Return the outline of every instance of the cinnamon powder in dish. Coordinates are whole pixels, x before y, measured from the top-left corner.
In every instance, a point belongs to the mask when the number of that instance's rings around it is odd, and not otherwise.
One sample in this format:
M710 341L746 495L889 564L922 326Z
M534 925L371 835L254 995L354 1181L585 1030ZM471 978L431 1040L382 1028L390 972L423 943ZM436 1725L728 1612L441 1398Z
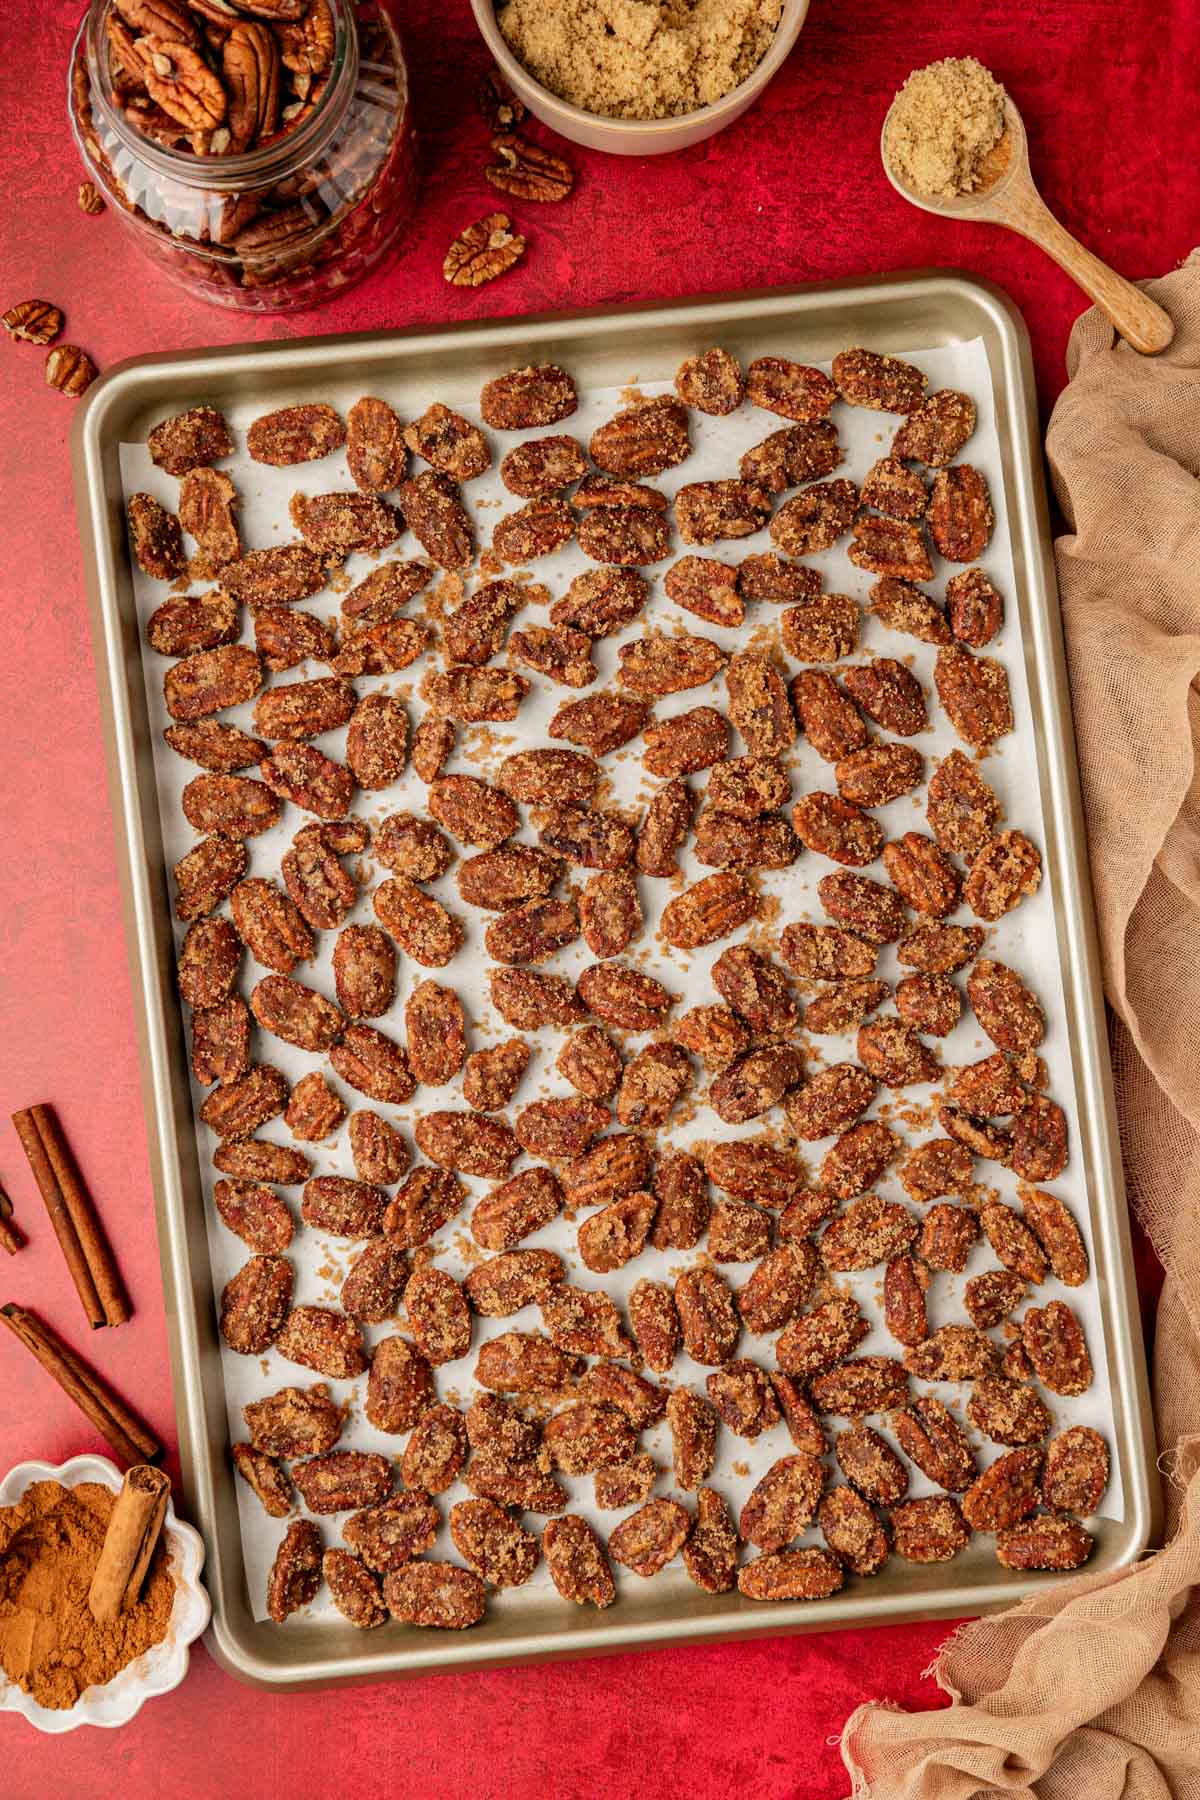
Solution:
M536 80L565 101L598 115L641 120L684 114L721 99L751 73L770 47L780 20L783 0L509 0L497 9L497 21L509 47Z
M51 1480L31 1484L20 1503L0 1510L0 1669L45 1708L69 1710L85 1689L106 1684L136 1658L165 1638L174 1602L175 1585L164 1540L160 1540L150 1564L139 1602L105 1625L97 1624L88 1607L88 1593L117 1496L99 1483L82 1483L70 1490Z

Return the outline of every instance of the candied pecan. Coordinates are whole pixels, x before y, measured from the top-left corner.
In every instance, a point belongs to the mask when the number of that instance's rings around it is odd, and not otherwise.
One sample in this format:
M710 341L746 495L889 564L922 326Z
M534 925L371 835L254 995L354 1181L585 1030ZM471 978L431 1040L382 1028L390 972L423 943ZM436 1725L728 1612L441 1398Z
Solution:
M1053 1179L1062 1173L1068 1159L1066 1117L1061 1107L1043 1095L1036 1094L1027 1097L1013 1117L1010 1165L1022 1181L1039 1182Z
M528 1305L542 1302L564 1278L564 1266L557 1255L543 1248L510 1251L479 1264L466 1275L463 1286L472 1308L482 1316L509 1317Z
M859 1059L870 1072L887 1085L897 1087L937 1080L940 1067L935 1053L919 1039L910 1027L899 1020L884 1018L860 1026L856 1042Z
M1045 1505L1055 1511L1075 1513L1085 1517L1095 1514L1108 1483L1110 1463L1107 1445L1098 1432L1088 1426L1075 1426L1052 1439L1047 1447L1041 1481L1042 1495Z
M464 844L485 849L494 849L518 828L520 820L515 804L508 796L481 779L465 775L438 776L429 786L428 807L433 817Z
M346 724L355 713L356 697L350 682L336 675L276 687L260 694L255 707L255 726L268 739L299 743Z
M266 1030L301 1048L316 1051L327 1050L340 1035L345 1021L340 1009L322 995L287 976L272 974L262 979L252 991L250 1004L258 1023Z
M928 497L923 478L916 472L905 468L902 461L894 456L887 456L875 462L864 480L861 491L862 504L894 519L917 522L925 515Z
M883 860L889 876L908 906L928 917L941 920L959 905L961 880L957 871L944 852L932 840L917 832L907 832L897 842L887 844L883 851Z
M842 1362L871 1329L852 1296L839 1294L794 1319L785 1327L776 1343L776 1356L779 1366L787 1375L806 1380Z
M1025 1351L1040 1381L1053 1393L1072 1397L1085 1392L1092 1382L1092 1366L1081 1325L1071 1308L1063 1302L1051 1301L1043 1308L1030 1308L1022 1319L1022 1340Z
M843 461L843 452L838 440L836 429L827 418L817 418L778 430L744 453L739 464L739 473L744 481L759 485L772 494L830 474Z
M333 1046L329 1057L334 1069L349 1085L370 1098L388 1104L402 1104L412 1096L415 1083L401 1048L376 1028L358 1023L346 1025L340 1041Z
M968 1254L978 1234L978 1223L974 1214L962 1208L943 1204L932 1207L924 1220L918 1245L918 1253L931 1269L961 1273L965 1267Z
M200 1119L222 1138L235 1138L248 1136L261 1125L284 1112L288 1095L288 1084L279 1071L267 1065L254 1065L238 1078L227 1082L208 1097L200 1110Z
M908 584L931 580L933 575L932 560L918 525L862 511L854 521L852 542L846 554L853 565L868 572Z
M781 1100L789 1088L796 1086L803 1078L804 1061L798 1051L786 1045L774 1045L749 1052L731 1064L711 1084L708 1093L709 1104L725 1123L738 1124L760 1116Z
M377 1237L382 1231L388 1200L383 1190L366 1183L339 1176L323 1175L311 1178L305 1186L301 1212L305 1223L335 1235L353 1238Z
M405 1287L404 1304L410 1328L420 1350L430 1364L435 1366L457 1360L469 1352L471 1340L471 1321L470 1312L460 1286L446 1271L425 1264L415 1269Z
M619 1410L609 1404L581 1401L552 1416L544 1425L543 1440L553 1467L571 1475L591 1473L600 1468L618 1466L627 1461L636 1449L636 1435L629 1422Z
M716 1269L702 1266L684 1271L676 1280L674 1294L684 1346L694 1361L711 1366L724 1364L731 1360L739 1336L740 1324L730 1289Z
M619 508L603 507L586 513L576 528L577 541L584 553L598 562L625 567L645 566L662 560L670 553L671 543L670 527L665 517L650 509L639 507ZM556 505L560 502L544 502L531 504Z
M549 737L565 739L579 745L595 757L626 744L641 731L648 716L648 709L644 702L613 693L602 693L560 705L547 729Z
M1004 616L1004 599L981 568L969 568L953 576L947 584L947 600L951 627L954 637L961 643L976 649L985 647L1001 628Z
M489 982L492 1001L506 1022L519 1030L533 1030L547 1025L566 1026L584 1018L584 1006L572 983L565 977L545 974L526 968L504 968L490 971Z
M191 471L182 479L179 498L179 519L182 527L196 542L209 565L216 570L241 556L241 546L235 514L239 501L231 478L223 472L205 468Z
M751 754L758 756L774 756L785 750L795 741L796 726L783 677L766 656L746 652L733 656L725 672L730 719L741 734Z
M590 1355L605 1358L633 1356L633 1346L622 1328L620 1316L612 1299L603 1291L590 1292L563 1283L553 1288L539 1304L545 1326L554 1344L561 1350L575 1357Z
M197 920L190 925L178 959L177 980L181 997L193 1008L214 1007L229 996L237 975L242 951L237 934L227 920L218 917Z
M1044 1037L1045 1019L1040 1005L1031 991L1008 965L989 959L979 959L973 967L967 981L967 993L977 1019L988 1037L1002 1050L1019 1053L1036 1049Z
M593 1480L595 1503L601 1510L618 1510L644 1503L650 1497L660 1470L648 1453L639 1453L623 1464L615 1467L596 1471Z
M654 1424L664 1414L667 1398L664 1391L637 1374L613 1362L603 1362L589 1369L576 1390L580 1397L593 1403L609 1405L625 1415L638 1431Z
M294 1234L294 1222L286 1204L268 1188L246 1181L218 1180L214 1188L214 1204L223 1224L259 1255L278 1255L288 1248Z
M612 1098L619 1083L622 1065L619 1053L609 1037L598 1025L587 1025L569 1036L559 1053L555 1067L577 1091L592 1100L606 1101Z
M703 1166L693 1155L684 1151L671 1151L659 1158L654 1174L653 1193L659 1207L652 1240L656 1249L689 1249L698 1244L710 1220L710 1203ZM662 1046L649 1046L653 1050Z
M483 433L460 414L435 401L417 420L404 428L403 439L408 449L431 465L433 469L457 482L469 480L483 473L491 465L491 455Z
M377 1580L356 1556L339 1548L332 1548L324 1552L321 1568L335 1606L347 1621L359 1629L372 1629L384 1623L388 1615Z
M701 1486L696 1493L696 1519L689 1538L683 1549L683 1560L689 1576L696 1586L706 1593L716 1594L728 1592L735 1586L737 1575L737 1536L731 1516L723 1498L713 1489Z
M200 405L161 421L147 435L147 448L153 462L169 474L181 477L193 469L208 465L231 454L234 448L224 415L212 406ZM8 324L8 314L5 326L17 337L29 337L28 325L18 329ZM29 341L48 342L48 338L39 336Z
M405 875L418 882L435 880L447 871L453 859L453 852L447 839L429 821L408 813L399 813L388 816L376 830L373 845L374 855L393 873Z
M611 1121L608 1109L583 1096L571 1096L535 1101L518 1112L513 1123L514 1134L521 1147L529 1154L551 1162L581 1155L591 1141Z
M746 1329L757 1335L781 1329L791 1321L812 1290L818 1271L818 1260L811 1245L802 1240L796 1243L784 1243L764 1256L737 1295L737 1305Z
M473 533L470 520L461 501L456 483L436 469L420 472L399 487L399 499L405 520L432 561L448 571L462 570L470 563L473 546Z
M944 1138L934 1140L908 1151L899 1171L899 1178L909 1196L919 1203L925 1203L949 1194L960 1194L970 1185L973 1174L972 1156L961 1144Z
M349 809L354 789L354 780L349 771L308 744L288 741L277 743L271 754L260 763L262 778L272 792L323 819L340 820Z
M202 719L193 723L172 725L164 730L164 739L177 754L215 773L232 773L256 765L267 752L266 744L235 727L210 719Z
M487 382L481 392L480 409L485 423L499 430L516 430L555 424L576 411L577 397L575 383L569 374L555 364L524 367Z
M1007 1373L991 1372L975 1382L967 1408L967 1416L971 1423L995 1441L1012 1445L1033 1444L1044 1438L1051 1425L1050 1414L1042 1401L1024 1379L1016 1379ZM1009 1359L1005 1357L1005 1370L1009 1368Z
M579 924L589 948L597 957L608 958L621 954L640 933L644 922L636 884L628 869L603 870L590 879L579 898ZM579 934L573 929L571 938Z
M516 718L518 709L530 688L529 680L515 671L491 668L475 669L468 666L457 666L443 671L430 671L423 680L421 692L435 712L441 712L462 723L509 722Z
M853 651L857 642L859 615L857 604L848 596L838 593L828 593L784 611L780 620L783 645L788 655L805 662L833 662Z
M262 416L252 422L247 431L247 450L253 461L277 467L285 467L323 458L346 443L346 426L336 411L325 403L307 403L282 408Z
M367 1421L379 1431L394 1434L409 1430L435 1398L432 1368L423 1353L398 1335L383 1338L375 1347L370 1366L365 1407Z
M819 571L786 560L771 552L747 556L738 567L738 587L743 600L788 605L800 605L816 599L821 594L821 577Z
M301 543L245 552L237 561L225 565L221 571L221 586L237 603L245 603L253 613L265 606L289 605L314 595L325 585L325 572L321 560L309 546Z
M295 668L309 658L331 665L337 653L334 634L328 625L304 612L281 607L264 607L254 615L255 648L267 669L279 673Z
M686 358L680 365L674 377L675 390L684 403L712 416L724 416L736 410L745 395L745 383L739 363L731 353L719 347L714 347Z
M995 1052L976 1063L959 1068L946 1089L950 1100L970 1113L990 1118L1010 1115L1025 1105L1029 1098L1012 1061L1001 1052Z
M460 604L444 622L443 643L447 657L455 662L482 666L502 649L509 619L525 602L525 592L514 581L490 581Z
M945 757L929 781L927 815L931 831L943 849L974 858L990 844L1000 816L1000 807L995 793L979 774L975 765L956 749Z
M692 949L715 941L727 935L758 912L758 897L741 876L732 871L724 870L700 880L668 902L662 914L661 929L666 942L679 949Z
M529 1063L531 1052L529 1047L521 1038L513 1038L468 1057L463 1068L463 1094L469 1105L481 1112L498 1111L511 1100Z
M575 1514L565 1514L558 1518L549 1520L543 1530L542 1549L550 1575L561 1598L577 1604L589 1603L602 1609L613 1603L616 1591L604 1547L586 1520Z
M548 849L521 844L507 844L502 847L466 860L460 866L457 877L460 894L467 903L505 912L524 902L541 900L549 893L563 871L563 859Z
M926 1269L908 1254L890 1260L885 1273L883 1292L884 1319L888 1329L899 1342L910 1347L922 1341L929 1334L925 1297L929 1279Z
M661 1570L683 1546L691 1529L691 1516L680 1503L666 1499L654 1499L621 1521L610 1535L608 1549L611 1557L644 1578L650 1578Z
M656 475L681 463L691 451L687 410L674 396L661 395L629 405L591 434L589 451L596 466L610 474L639 478Z
M920 1565L951 1561L969 1542L970 1530L956 1501L946 1496L934 1496L907 1501L891 1513L894 1550L906 1560Z
M563 1191L557 1176L548 1168L531 1168L523 1171L493 1190L477 1203L470 1221L471 1234L485 1248L500 1251L512 1250L524 1238L546 1226L557 1214L563 1205Z
M738 578L736 568L713 558L689 555L679 559L666 573L663 584L668 598L684 609L709 622L724 626L738 626L744 622L744 605L738 590Z
M674 504L676 525L684 543L703 546L725 539L736 539L755 534L766 524L771 512L771 496L767 490L753 482L733 478L686 484L677 490Z
M852 1418L887 1412L906 1403L908 1398L908 1375L903 1365L891 1358L876 1355L852 1358L819 1374L810 1384L810 1396L818 1410Z
M855 805L840 797L821 791L816 791L802 797L792 808L792 823L796 834L807 848L844 865L860 868L875 860L883 846L883 831L877 822Z
M582 447L574 437L562 434L533 440L516 446L507 452L500 465L500 478L507 489L521 498L536 499L557 495L586 474L587 462Z
M167 709L176 720L189 722L252 699L262 685L262 665L254 651L241 644L228 644L188 655L166 672L163 687Z
M691 1082L691 1066L686 1052L674 1043L654 1043L643 1047L625 1068L617 1095L616 1112L620 1124L632 1127L654 1127L664 1124Z
M440 903L425 893L407 876L394 876L383 883L374 893L373 904L377 917L413 960L428 968L439 968L451 961L463 941L463 926Z
M152 649L161 655L183 656L233 643L239 632L236 603L218 588L196 599L183 597L170 599L158 607L146 623L146 638Z
M807 1082L788 1097L786 1108L789 1122L800 1139L811 1141L826 1137L854 1125L872 1101L877 1090L877 1084L873 1076L852 1063L839 1063L817 1071ZM890 1158L893 1147L889 1144L883 1147ZM869 1139L861 1141L871 1141L877 1135L873 1130Z
M580 1255L585 1265L595 1273L608 1273L623 1266L640 1254L648 1239L657 1204L653 1195L642 1191L624 1194L579 1226L577 1238Z
M865 1194L850 1203L845 1212L827 1226L819 1241L820 1254L827 1268L839 1271L862 1270L901 1255L915 1242L918 1226L912 1215L900 1203Z
M465 1017L457 993L428 979L418 984L405 1003L405 1019L408 1038L408 1060L412 1072L418 1082L433 1086L446 1084L461 1070L466 1059Z
M1088 1274L1088 1255L1075 1220L1061 1199L1043 1190L1022 1186L1019 1190L1025 1222L1033 1231L1045 1252L1055 1277L1066 1286L1075 1287L1083 1284Z
M281 869L291 900L307 924L318 929L334 929L342 923L353 907L356 897L354 882L339 864L331 835L338 827L309 825L296 834L292 847L282 858Z
M430 1161L444 1168L489 1178L505 1177L521 1150L510 1128L502 1121L474 1112L455 1110L436 1110L422 1115L414 1127L414 1138L418 1147Z
M409 1273L409 1259L393 1240L383 1237L370 1240L355 1259L340 1289L339 1298L342 1310L360 1323L379 1324L393 1317L402 1297Z
M515 1466L532 1462L538 1455L541 1438L540 1427L527 1419L508 1402L493 1393L484 1393L473 1402L466 1413L465 1423L468 1440L473 1451L493 1456L498 1460Z
M833 380L841 397L850 404L879 411L910 414L922 405L927 379L923 373L912 364L859 347L854 347L838 353L832 361Z
M888 996L887 983L876 980L853 980L836 984L810 1001L805 1011L804 1022L807 1031L819 1034L843 1034L858 1026L882 1005Z
M430 783L437 777L454 749L456 734L452 720L428 714L418 725L413 735L411 750L412 767L422 781Z
M636 843L634 828L628 821L613 813L603 812L590 807L552 806L540 810L538 817L539 836L542 844L578 866L610 870L619 868L633 860Z
M858 503L858 491L853 482L841 477L830 481L814 484L783 503L770 520L769 534L781 551L790 556L806 556L829 550L851 528Z
M902 979L897 985L895 995L897 1010L902 1020L915 1031L939 1037L948 1035L960 1020L962 1007L959 991L946 975L938 973L920 973Z
M868 740L866 725L853 701L825 670L803 670L792 679L789 691L801 728L817 754L827 761L837 763L853 752L863 749Z
M780 939L781 954L796 974L813 979L830 980L868 977L873 974L879 953L875 948L838 927L800 922L785 927Z
M821 878L818 893L825 908L840 923L870 943L880 945L898 941L904 927L904 912L899 897L890 889L855 873L839 871Z
M764 356L751 361L746 372L746 394L752 404L785 417L803 422L819 420L827 417L837 396L834 382L819 369L776 356Z
M937 470L929 506L930 532L936 548L945 559L961 563L973 563L982 553L990 538L994 524L994 515L985 477L975 468L965 463ZM995 631L990 631L976 640L984 644ZM953 623L955 601L948 588Z
M250 1022L248 1010L239 996L231 995L213 1007L199 1010L193 1015L191 1060L193 1075L199 1085L209 1086L214 1082L229 1083L245 1075L249 1068L249 1040Z
M921 462L933 468L948 465L974 431L976 420L976 405L968 395L952 389L942 389L928 395L910 413L893 440L892 453L894 457Z
M821 1188L809 1187L801 1190L788 1202L779 1219L779 1234L784 1241L803 1242L816 1227L830 1217L837 1209L839 1202L837 1195Z
M591 473L584 478L573 494L571 504L579 510L586 511L597 508L646 509L658 513L665 513L670 505L667 497L659 491L634 480L607 475Z
M599 962L581 971L577 984L578 997L591 1013L608 1024L632 1031L649 1031L662 1024L675 999L656 978L614 962Z
M1036 1285L1046 1280L1047 1262L1038 1240L1012 1209L995 1200L984 1206L981 1212L981 1223L993 1250L1005 1268Z
M899 1456L878 1432L861 1422L840 1433L835 1441L835 1455L846 1479L868 1500L880 1505L890 1505L902 1499L909 1485L908 1472Z
M311 1520L297 1519L290 1524L276 1552L268 1577L266 1598L268 1615L276 1624L283 1624L291 1614L315 1598L322 1577L322 1546L319 1530Z
M553 626L575 630L595 639L607 637L633 621L645 606L649 591L645 579L635 569L626 567L606 567L587 571L573 578L565 597L551 607L549 616ZM577 702L559 710L564 714L578 713L585 721L594 713L613 712L618 722L623 709L628 709L633 703L616 697L600 696L593 700ZM551 735L570 735L566 732L552 730ZM604 748L616 747L605 743Z
M907 737L928 729L928 715L920 683L903 664L888 658L876 658L872 663L847 668L843 673L844 684L862 710L877 723L898 736Z
M474 1572L446 1562L419 1561L388 1573L384 1579L384 1598L391 1616L403 1623L423 1628L464 1629L478 1622L485 1610L486 1592L483 1582Z
M330 559L340 559L353 552L382 550L397 540L403 527L403 520L395 508L371 495L354 492L337 492L314 496L294 494L289 504L289 515L305 542L320 555ZM406 507L405 517L413 523Z
M591 660L592 640L584 633L565 627L530 626L524 630L512 632L509 648L518 659L564 685L577 688L586 686L596 679L597 669Z
M393 697L376 691L360 699L351 718L346 741L346 760L359 787L372 792L387 787L400 778L404 767L408 730L408 718L402 703Z
M841 1564L835 1556L817 1546L760 1555L739 1569L737 1580L739 1592L751 1599L769 1601L819 1600L829 1597L843 1586L845 1577Z
M709 1252L715 1262L744 1262L757 1260L770 1250L770 1216L756 1206L739 1201L721 1200L713 1207L709 1226L708 1241Z
M565 1385L572 1372L571 1358L541 1334L510 1331L481 1344L476 1363L476 1379L481 1386L500 1392L534 1392L556 1390Z
M782 1549L802 1533L815 1517L825 1480L825 1469L819 1461L801 1452L776 1460L757 1483L742 1508L738 1523L740 1537L767 1553Z
M709 777L707 793L710 808L749 821L771 812L790 796L790 781L786 771L774 756L746 756L715 762Z
M641 696L649 699L707 684L725 666L726 657L719 647L709 639L688 634L680 634L670 637L645 637L622 644L618 649L619 678L623 685Z
M974 1482L963 1498L962 1511L969 1524L977 1530L995 1532L1015 1524L1035 1511L1038 1503L1038 1480L1042 1458L1041 1449L1034 1447L1024 1447L1007 1452L990 1465Z
M882 576L871 589L871 609L886 627L913 637L920 641L940 646L950 644L954 638L943 609L909 581L892 576Z
M313 1306L292 1307L276 1339L276 1347L284 1357L332 1378L348 1379L363 1372L367 1366L358 1323L335 1311Z
M318 1072L314 1071L301 1079L293 1089L284 1117L288 1127L297 1139L308 1142L323 1142L337 1130L346 1117L346 1109L340 1098Z
M726 1426L736 1435L752 1440L779 1423L780 1415L775 1393L767 1373L748 1359L738 1359L706 1377L706 1387L711 1403Z
M723 716L712 707L702 706L646 727L645 734L644 766L651 774L662 777L673 777L695 772L721 761L728 749L728 727Z
M957 1324L942 1326L925 1340L907 1351L904 1361L909 1372L923 1379L939 1381L959 1381L988 1375L994 1370L996 1359L995 1345L982 1332L973 1327Z
M576 522L570 507L563 500L555 498L542 498L529 501L525 506L497 521L493 532L491 548L495 556L510 564L521 564L556 551L574 535Z
M935 682L940 701L958 735L974 750L985 754L997 739L1013 729L1013 718L1008 678L1003 665L993 659L976 656L958 644L940 649L935 665Z
M791 866L801 852L801 842L785 821L777 817L744 820L709 807L702 812L696 828L695 853L697 862L714 867L744 867L785 868Z
M425 626L418 621L392 617L379 622L358 627L345 638L343 648L333 660L332 666L338 674L347 677L382 674L401 670L412 664L425 650L429 638Z
M706 1005L693 1008L674 1023L671 1029L674 1040L700 1059L705 1068L713 1072L719 1072L751 1046L751 1034L728 1006Z
M964 1287L964 1305L973 1323L980 1329L987 1329L998 1324L1009 1315L1025 1296L1026 1288L1024 1280L1018 1275L1001 1270L988 1270L970 1279Z
M538 748L516 753L505 758L498 771L498 787L512 799L531 805L588 804L602 773L592 757L579 751Z
M994 922L1016 907L1023 898L1036 892L1041 880L1041 854L1020 831L1008 830L991 839L978 854L963 886L963 898L977 916L989 922Z
M153 496L139 492L131 497L127 510L131 545L135 559L144 573L154 579L169 580L184 573L185 560L179 519L167 512Z
M1009 1133L985 1120L974 1117L957 1106L946 1104L938 1108L938 1121L947 1135L967 1148L973 1156L989 1158L1007 1166L1011 1156L1011 1137Z
M818 1510L818 1522L830 1549L841 1563L853 1573L868 1576L878 1573L885 1563L889 1553L889 1540L886 1532L866 1502L851 1487L837 1486L824 1496Z
M662 786L652 798L638 834L635 852L636 865L641 874L669 878L677 874L676 854L686 839L696 798L683 778L675 778Z
M672 1289L664 1284L651 1282L643 1278L635 1283L628 1300L629 1319L638 1346L647 1366L657 1372L669 1372L674 1362L681 1336L681 1326Z
M962 1492L971 1485L976 1473L974 1458L967 1436L940 1401L928 1395L918 1397L903 1411L894 1416L892 1424L902 1449L931 1481L950 1492Z
M787 1035L799 1021L799 1008L787 977L762 954L744 945L738 945L725 950L712 966L712 982L722 997L747 1023L753 1032L768 1036Z
M1080 1568L1089 1558L1097 1542L1074 1519L1037 1517L1001 1530L997 1535L996 1556L1001 1565L1009 1569L1069 1571Z
M377 1017L389 1012L395 993L396 953L390 939L378 926L348 925L340 932L334 947L332 963L339 1003L344 1013L352 1018ZM426 1078L418 1073L417 1080Z
M380 1454L351 1450L335 1451L311 1457L293 1467L293 1478L308 1508L319 1514L329 1514L370 1505L383 1499L392 1489L392 1468L388 1459Z

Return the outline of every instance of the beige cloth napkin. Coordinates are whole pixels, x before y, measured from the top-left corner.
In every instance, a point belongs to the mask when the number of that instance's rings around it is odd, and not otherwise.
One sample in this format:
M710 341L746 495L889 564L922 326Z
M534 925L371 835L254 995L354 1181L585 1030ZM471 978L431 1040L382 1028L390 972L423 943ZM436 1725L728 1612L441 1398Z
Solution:
M1057 561L1107 999L1115 1016L1113 1042L1118 1108L1131 1198L1167 1271L1155 1336L1155 1409L1167 1504L1167 1547L1121 1576L1078 1578L958 1633L940 1655L935 1676L954 1704L931 1714L903 1714L880 1703L860 1707L848 1721L841 1746L857 1795L876 1800L982 1800L983 1796L1036 1796L1038 1800L1197 1800L1200 1779L1200 757L1200 250L1181 269L1148 287L1176 321L1176 339L1162 358L1144 360L1120 341L1095 309L1078 320L1068 347L1069 385L1055 406L1046 450L1068 531L1057 543Z

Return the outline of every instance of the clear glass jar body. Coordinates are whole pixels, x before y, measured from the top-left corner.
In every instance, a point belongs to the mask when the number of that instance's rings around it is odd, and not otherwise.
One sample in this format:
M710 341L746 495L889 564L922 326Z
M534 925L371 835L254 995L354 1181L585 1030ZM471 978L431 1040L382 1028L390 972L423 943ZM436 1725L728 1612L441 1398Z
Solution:
M386 0L323 0L334 28L330 61L288 127L241 154L206 154L215 134L189 132L114 71L107 47L112 0L94 0L73 45L68 100L72 131L88 173L144 254L177 283L211 303L265 313L309 307L331 298L376 268L398 247L416 205L417 169L406 63ZM219 46L219 31L203 16L197 21Z

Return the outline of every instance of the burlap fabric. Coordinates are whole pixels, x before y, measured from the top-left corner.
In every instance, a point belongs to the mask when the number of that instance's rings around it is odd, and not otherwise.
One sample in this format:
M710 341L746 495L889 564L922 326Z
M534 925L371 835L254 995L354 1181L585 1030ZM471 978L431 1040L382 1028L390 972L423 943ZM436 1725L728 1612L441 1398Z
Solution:
M929 1714L900 1714L882 1702L858 1708L846 1725L842 1750L857 1794L875 1800L976 1800L995 1795L1075 1800L1197 1800L1200 1790L1200 757L1200 250L1181 269L1148 287L1177 323L1174 343L1161 359L1145 360L1121 343L1094 309L1077 322L1068 349L1069 384L1053 411L1046 450L1067 529L1056 549L1106 994L1112 1010L1117 1099L1130 1195L1167 1271L1156 1332L1155 1409L1167 1508L1166 1548L1119 1577L1074 1579L1008 1612L966 1627L943 1649L934 1673L954 1704Z

